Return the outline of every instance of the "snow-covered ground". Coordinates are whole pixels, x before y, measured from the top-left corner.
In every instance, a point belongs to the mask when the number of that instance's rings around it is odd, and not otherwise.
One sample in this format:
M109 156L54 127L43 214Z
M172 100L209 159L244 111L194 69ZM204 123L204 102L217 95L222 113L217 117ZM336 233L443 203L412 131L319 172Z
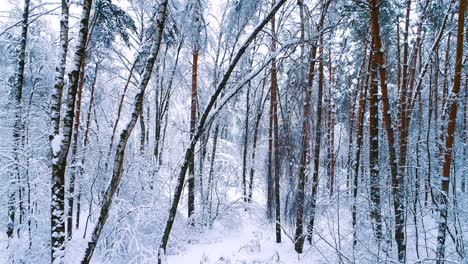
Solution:
M282 263L319 263L319 258L314 257L305 250L305 254L299 255L294 251L294 246L290 239L283 235L283 242L278 245L275 241L274 225L263 220L266 217L249 212L243 212L239 209L239 217L240 221L239 225L228 228L220 225L215 225L213 229L201 235L198 239L197 244L187 245L185 251L175 255L167 255L167 264L214 263Z

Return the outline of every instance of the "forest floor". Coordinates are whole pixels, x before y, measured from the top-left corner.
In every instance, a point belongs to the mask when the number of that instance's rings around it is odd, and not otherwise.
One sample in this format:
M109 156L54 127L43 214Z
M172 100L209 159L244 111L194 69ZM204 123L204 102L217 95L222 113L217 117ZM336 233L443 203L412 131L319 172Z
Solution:
M309 245L304 245L304 254L298 255L294 249L294 245L289 237L285 236L282 231L282 243L276 243L274 224L265 220L264 212L255 211L245 211L239 208L237 216L239 220L237 225L226 227L225 225L217 224L211 230L203 232L196 240L193 244L186 245L183 250L174 255L167 255L167 264L192 264L190 263L211 264L264 263L320 263L320 257L313 255Z

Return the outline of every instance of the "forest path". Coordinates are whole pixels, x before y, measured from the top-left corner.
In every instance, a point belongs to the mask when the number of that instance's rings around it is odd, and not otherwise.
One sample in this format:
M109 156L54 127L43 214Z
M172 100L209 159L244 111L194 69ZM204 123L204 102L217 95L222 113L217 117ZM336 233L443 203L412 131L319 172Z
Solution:
M254 263L258 264L263 263L319 263L312 260L312 254L308 254L307 250L309 246L305 245L305 253L299 259L297 254L294 250L294 246L290 238L282 234L282 243L278 244L275 241L275 232L274 225L263 220L263 212L255 211L245 211L239 208L237 216L239 224L232 226L215 225L213 229L202 234L197 240L196 244L187 245L183 251L176 255L167 255L167 264L190 264L194 263L207 264L219 264Z

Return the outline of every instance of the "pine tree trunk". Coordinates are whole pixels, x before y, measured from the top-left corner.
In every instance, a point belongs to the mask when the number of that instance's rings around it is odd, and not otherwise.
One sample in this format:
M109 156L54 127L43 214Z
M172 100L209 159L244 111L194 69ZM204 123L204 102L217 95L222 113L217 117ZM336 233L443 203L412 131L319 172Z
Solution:
M274 139L273 137L274 163L274 179L275 219L276 225L275 223L276 242L279 243L281 242L281 229L280 222L281 224L280 207L280 160L279 156L280 146L279 138L278 115L278 100L277 75L276 60L274 57L271 62L271 100L270 104L272 109L273 131ZM273 53L276 52L276 37L275 20L274 15L271 20L272 35L273 35L271 46L271 50Z
M191 106L190 131L190 141L193 141L193 136L195 132L197 119L196 117L197 111L197 82L198 60L198 50L199 49L195 48L192 59L193 59L192 64L192 83ZM195 211L195 178L194 153L192 153L190 159L189 167L188 190L188 216L190 224L194 226L194 219L191 219L193 214Z
M370 198L372 203L371 208L371 217L375 223L375 233L376 237L379 242L382 240L382 217L381 210L380 179L379 172L380 170L379 161L379 104L378 86L376 64L372 61L371 71L371 75L370 79L371 83L369 97L369 158L370 180Z
M392 125L392 121L389 98L387 86L385 59L384 60L383 48L380 35L379 14L379 6L376 0L369 0L370 8L370 21L373 40L374 45L373 50L374 58L379 70L379 78L381 90L383 107L383 119L387 137L388 144L390 169L392 182L393 200L395 223L395 239L397 244L398 256L398 260L401 262L405 262L406 258L406 245L404 229L405 221L405 213L404 192L402 183L403 179L398 174L398 170L395 141L395 133Z
M302 140L299 170L299 178L297 187L296 204L296 219L294 243L296 252L301 253L303 252L304 236L303 232L304 218L304 212L305 186L309 172L310 160L310 135L311 129L310 124L311 120L311 98L315 73L315 64L317 49L316 44L311 47L310 64L309 62L308 79L307 84L304 88L303 120L302 121ZM303 0L298 1L301 14L301 20L303 20L304 6Z
M324 74L323 55L323 35L321 35L319 42L319 51L320 55L318 61L319 59L319 77L318 82L317 105L317 114L315 128L315 135L314 158L312 181L312 191L311 206L308 226L307 227L307 239L311 245L312 243L312 235L314 226L315 214L317 199L318 188L319 182L318 183L320 153L321 139L322 108Z
M312 189L311 206L309 214L309 222L307 228L307 239L310 244L312 243L312 236L314 224L315 216L316 202L318 189L319 161L320 156L321 136L322 110L323 84L324 80L323 49L323 34L322 30L324 25L325 18L329 4L330 4L330 0L328 0L323 3L321 15L317 28L317 32L319 33L318 43L319 49L319 73L317 99L317 116L315 126L315 142L313 156L314 154L313 160L314 158L312 181ZM311 82L309 85L313 85L313 80L310 80L311 76L310 77L311 72L309 71L309 80Z
M329 168L328 166L329 183L328 181L330 196L334 195L333 194L334 189L335 173L335 160L334 137L335 137L334 130L335 122L334 117L335 113L333 96L332 91L333 82L332 71L332 52L330 48L329 53L329 62L328 66L329 76L329 88L328 97L329 95L328 102L329 100L328 111L328 156Z
M447 228L448 212L449 203L448 202L450 175L455 129L456 125L457 109L458 108L457 99L460 91L463 61L463 47L464 43L463 39L465 12L467 5L467 0L461 0L459 5L456 54L455 69L455 73L452 92L451 92L449 113L447 127L447 132L446 136L441 179L442 181L441 188L442 192L440 195L439 206L440 215L437 242L437 247L436 251L438 264L445 263L445 244Z
M270 222L273 218L274 193L274 187L273 172L272 167L273 163L273 108L271 102L271 93L270 96L269 116L268 139L268 145L267 176L267 213L267 217ZM270 88L270 94L271 92L271 86Z
M359 101L357 113L356 136L356 149L353 167L354 169L352 192L353 202L351 208L352 217L353 233L353 249L357 246L357 207L358 189L359 177L360 161L361 157L364 127L364 117L366 110L367 95L368 93L369 79L368 74L370 70L371 66L371 62L369 58L369 60L365 60L368 65L368 70L361 75L360 84Z

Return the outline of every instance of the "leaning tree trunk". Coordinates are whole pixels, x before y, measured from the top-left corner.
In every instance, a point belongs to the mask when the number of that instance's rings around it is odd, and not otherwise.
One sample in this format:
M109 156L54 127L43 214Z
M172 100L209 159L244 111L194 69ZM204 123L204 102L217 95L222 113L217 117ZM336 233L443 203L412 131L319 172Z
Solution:
M464 43L463 40L465 14L465 10L467 6L467 0L460 0L458 15L457 43L456 50L455 73L453 87L451 95L446 137L443 160L442 173L441 177L442 181L441 187L442 191L440 195L439 204L440 217L439 224L437 242L437 247L436 251L438 264L445 263L445 244L447 227L448 211L448 199L449 191L450 173L455 130L458 104L457 102L457 98L460 91L462 72L463 60L463 47Z
M16 79L14 95L14 104L15 108L13 134L13 151L14 163L13 168L14 172L11 173L10 178L11 183L8 205L8 215L7 234L10 239L13 235L14 231L16 204L16 189L17 191L16 183L20 180L19 155L19 151L22 139L22 108L23 94L24 72L26 57L26 47L29 23L29 18L30 0L26 0L24 4L21 39L18 57L18 63L16 71Z
M178 204L180 200L190 159L196 144L202 133L205 128L205 124L219 96L226 86L229 79L234 69L242 56L246 51L250 44L258 34L279 9L287 0L280 0L272 9L269 13L253 31L244 43L239 49L235 56L229 65L227 69L210 100L199 120L198 126L191 143L184 153L184 162L181 167L170 210L159 248L158 257L158 264L161 264L162 258L166 251L167 244L169 240L169 236L174 222L177 210Z
M152 73L155 62L159 52L167 14L167 10L168 0L166 0L160 4L160 6L157 17L156 26L157 26L149 56L145 64L144 70L141 76L138 87L138 92L135 97L135 105L132 111L131 119L125 128L121 133L119 142L117 146L113 168L113 173L110 184L105 192L98 220L92 233L91 241L89 242L83 259L81 263L85 264L89 263L102 231L108 217L109 211L112 204L113 198L120 184L123 173L123 166L126 146L131 133L135 126L141 114L144 94Z

